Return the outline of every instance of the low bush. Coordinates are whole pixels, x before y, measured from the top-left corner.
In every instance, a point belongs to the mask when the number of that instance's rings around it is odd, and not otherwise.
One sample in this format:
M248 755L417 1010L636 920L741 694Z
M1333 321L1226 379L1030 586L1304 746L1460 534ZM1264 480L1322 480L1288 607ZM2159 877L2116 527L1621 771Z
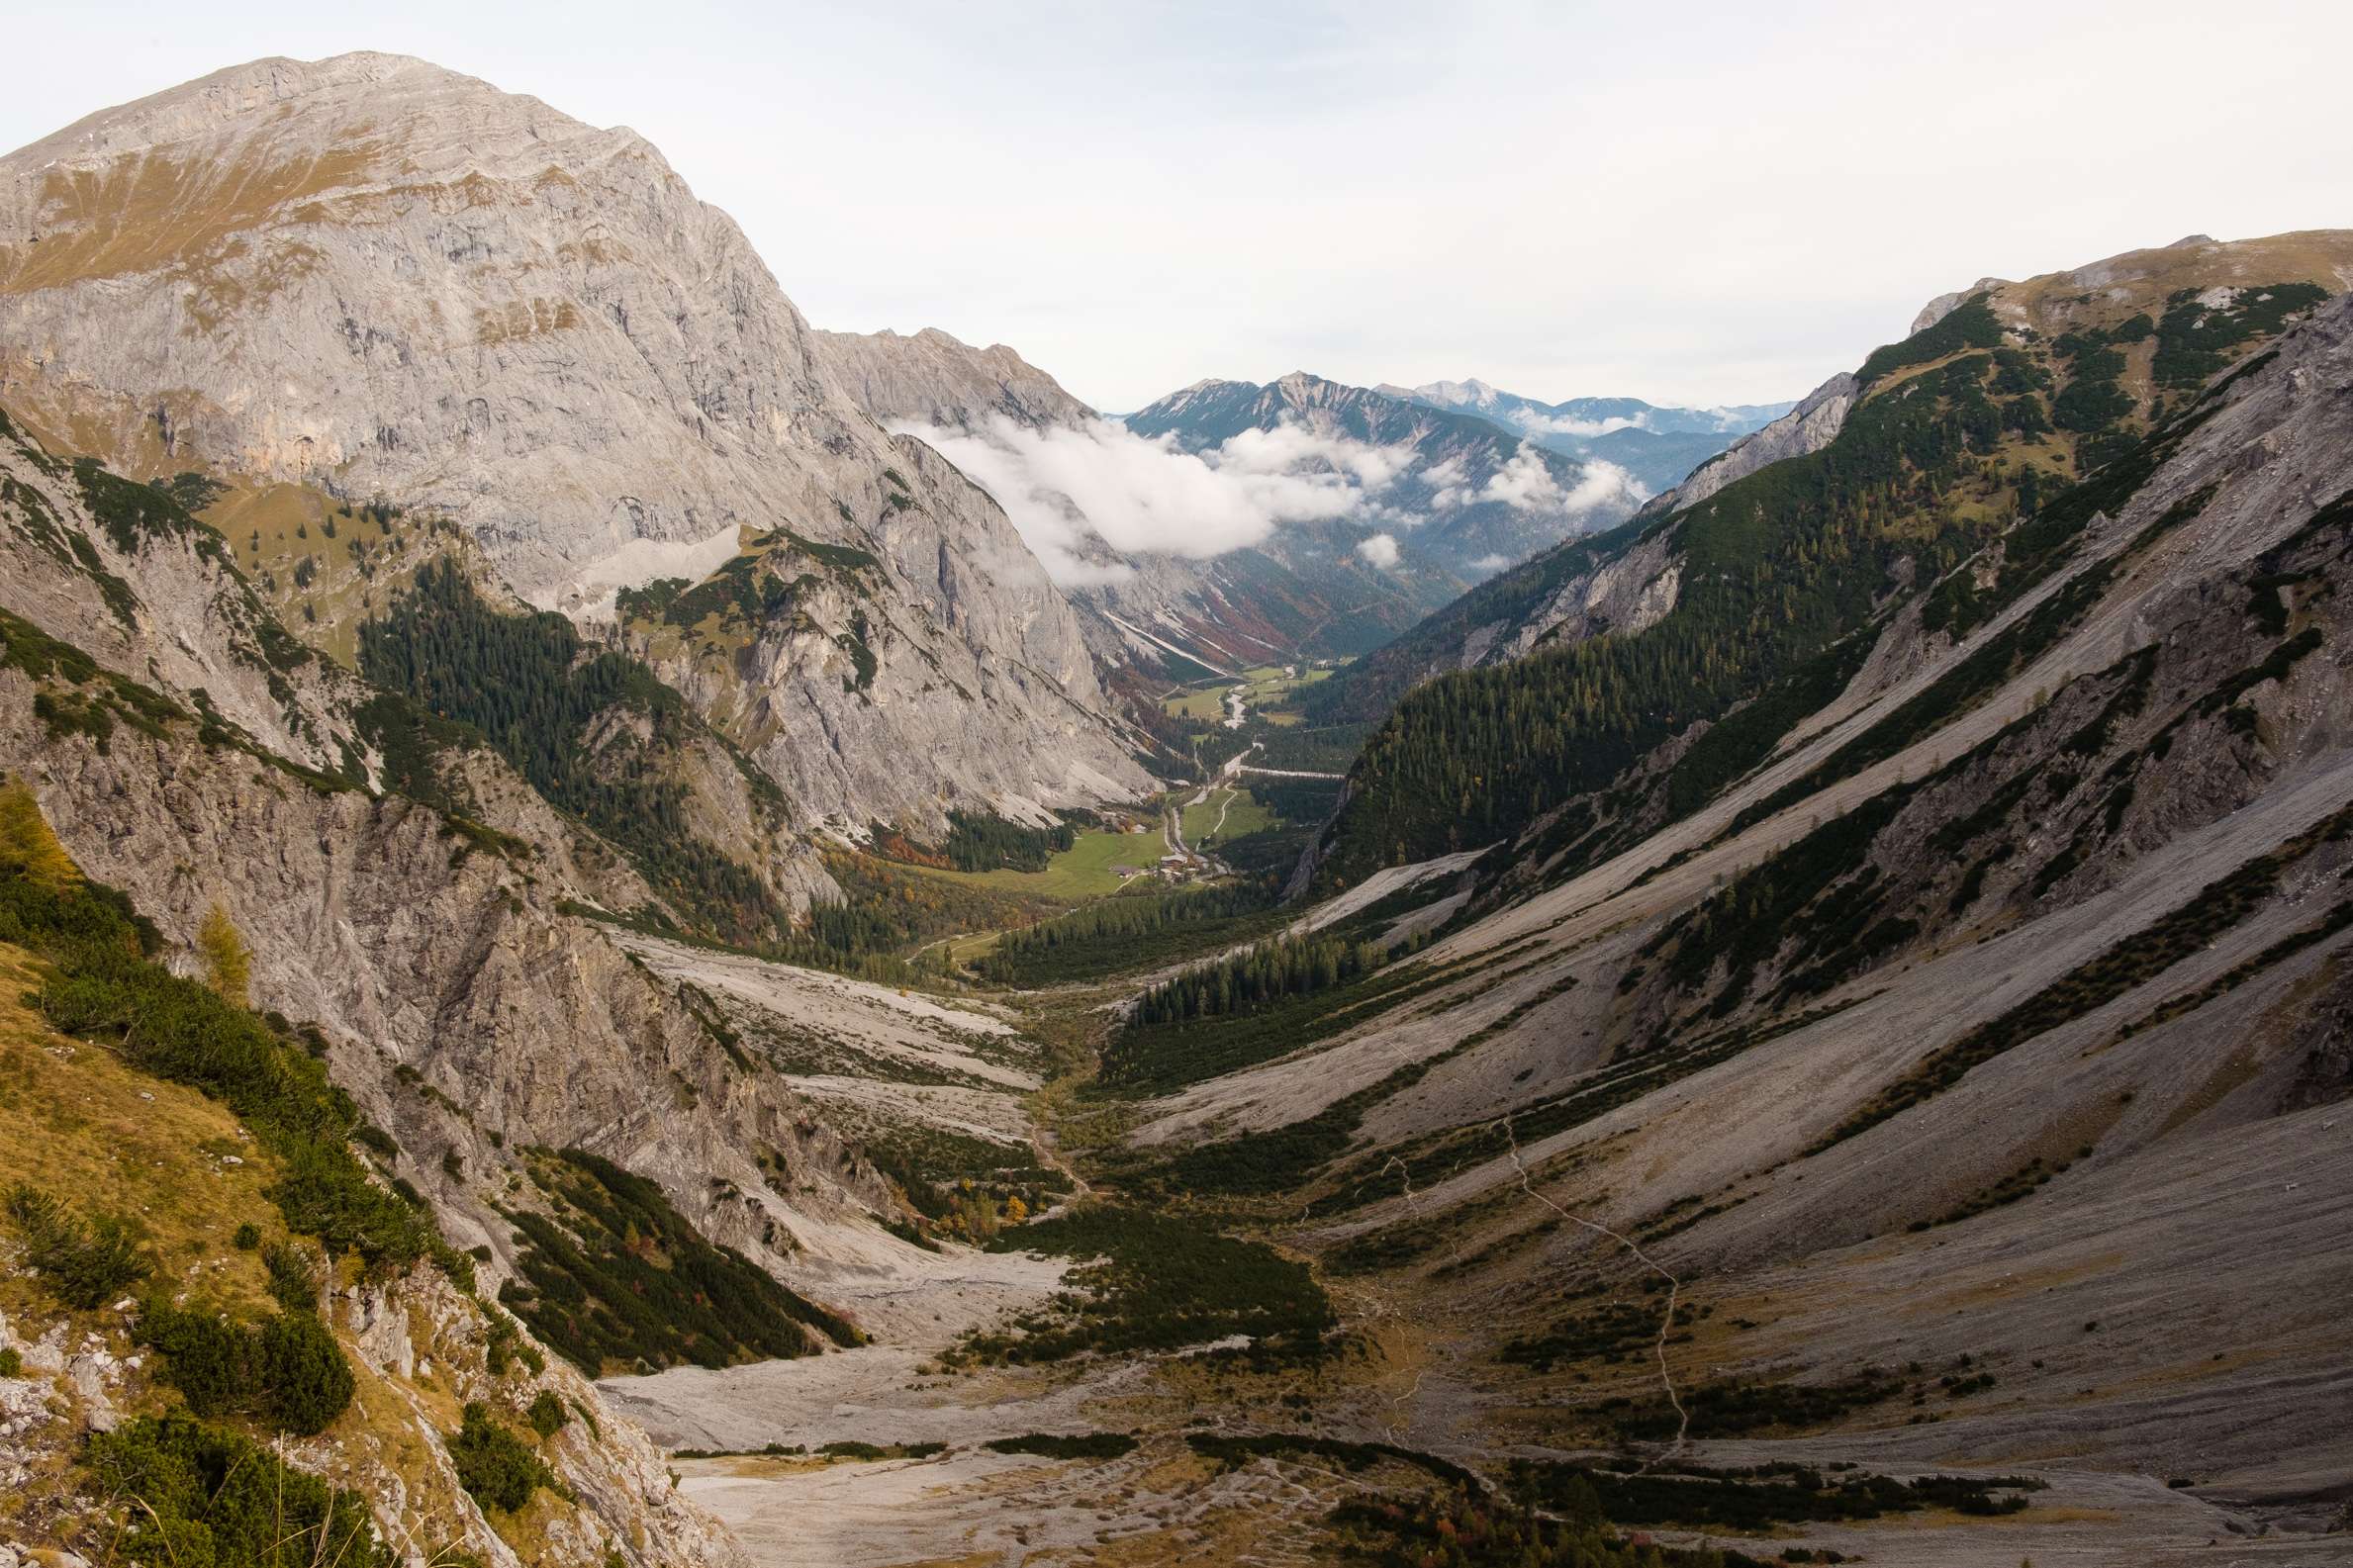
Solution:
M195 1568L195 1564L244 1568L309 1568L329 1562L341 1568L391 1568L396 1555L377 1540L365 1499L285 1465L267 1448L238 1433L177 1415L137 1420L90 1437L84 1458L99 1494L130 1505L115 1560L136 1568Z
M158 1298L147 1303L140 1320L140 1338L162 1353L164 1377L181 1392L191 1412L202 1418L238 1413L264 1418L281 1430L306 1436L324 1430L350 1404L356 1384L340 1345L317 1315L307 1310L278 1313L258 1326L239 1325L212 1311L181 1308Z
M534 1398L528 1410L526 1419L533 1430L543 1438L552 1436L570 1422L570 1412L559 1397L550 1390L541 1390Z
M116 1215L99 1215L86 1222L76 1218L55 1197L19 1182L5 1200L6 1213L25 1240L26 1260L57 1299L78 1310L95 1310L150 1272L129 1222Z
M1137 1448L1137 1441L1132 1435L1116 1432L1096 1432L1080 1434L1057 1434L1035 1433L989 1440L984 1445L994 1452L1032 1454L1059 1460L1109 1459L1121 1457Z
M2022 1476L1923 1476L1907 1482L1885 1476L1786 1462L1741 1469L1711 1469L1696 1465L1630 1473L1577 1462L1513 1461L1513 1490L1543 1507L1558 1507L1570 1499L1590 1495L1603 1515L1620 1525L1673 1525L1753 1530L1780 1524L1869 1519L1941 1507L1976 1515L2010 1514L2027 1507L2024 1493L2042 1489L2044 1483Z
M527 1505L534 1491L542 1486L557 1490L558 1484L552 1473L514 1432L499 1422L485 1403L471 1402L464 1407L460 1431L447 1437L446 1444L461 1485L483 1507L512 1513Z

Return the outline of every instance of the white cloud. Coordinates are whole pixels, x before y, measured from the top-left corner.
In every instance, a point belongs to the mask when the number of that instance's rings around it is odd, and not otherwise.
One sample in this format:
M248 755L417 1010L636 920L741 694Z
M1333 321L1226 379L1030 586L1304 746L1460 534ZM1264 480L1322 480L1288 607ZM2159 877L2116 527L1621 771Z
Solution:
M1056 582L1076 587L1116 580L1132 570L1107 554L1209 558L1262 542L1284 524L1358 516L1412 464L1411 449L1379 447L1296 424L1247 431L1203 454L1179 451L1171 439L1144 437L1111 420L1034 429L998 415L971 429L946 429L908 422L895 427L931 443L994 498Z
M1629 428L1647 428L1647 417L1609 416L1598 420L1582 419L1569 415L1551 415L1523 413L1515 417L1514 423L1527 434L1553 433L1588 439Z
M1615 501L1637 505L1648 499L1648 490L1622 467L1602 460L1588 458L1574 484L1563 487L1537 447L1524 443L1509 461L1492 474L1477 494L1478 500L1501 502L1529 512L1580 515Z
M1400 557L1400 548L1393 535L1380 531L1360 541L1356 548L1358 553L1374 566L1385 570L1396 565Z
M1502 570L1511 564L1511 558L1498 553L1481 557L1468 563L1469 569L1475 572L1491 575Z
M1416 455L1410 446L1377 447L1337 433L1319 432L1296 420L1288 420L1269 429L1247 428L1227 440L1210 459L1222 471L1258 474L1287 474L1320 468L1350 477L1368 494L1380 494L1413 464Z

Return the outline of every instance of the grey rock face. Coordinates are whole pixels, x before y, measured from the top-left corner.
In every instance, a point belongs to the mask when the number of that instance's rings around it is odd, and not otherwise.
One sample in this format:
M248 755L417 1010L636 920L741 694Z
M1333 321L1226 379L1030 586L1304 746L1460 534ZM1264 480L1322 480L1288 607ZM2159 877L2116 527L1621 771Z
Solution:
M1679 487L1654 499L1643 508L1643 514L1658 515L1692 506L1769 464L1823 449L1836 436L1853 405L1860 387L1852 375L1843 371L1824 382L1787 414L1731 445L1724 453L1694 470Z
M888 781L877 793L851 785L809 803L818 814L918 815L922 799L991 796L1009 775L1066 803L1144 787L1109 719L1079 620L995 506L957 472L879 428L829 377L814 336L729 218L700 201L652 147L630 131L592 129L537 102L409 58L359 53L317 62L257 61L91 118L0 160L0 399L44 415L48 428L96 432L112 458L317 484L347 498L386 498L465 524L514 586L534 602L593 613L617 585L707 575L749 538L780 529L876 553L899 637L882 656L895 685L919 687L936 664L986 710L944 737L934 710L884 696L846 728L831 719L859 702L836 680L789 681L766 696L811 712L795 745L885 744L888 756L841 755L837 775Z
M1478 628L1464 644L1456 668L1465 669L1522 658L1553 640L1575 641L1607 631L1629 636L1658 622L1672 609L1679 594L1682 567L1670 552L1664 535L1655 535L1564 582L1549 602L1527 618Z
M961 425L988 414L1001 414L1024 425L1069 424L1095 416L1093 411L1064 390L1056 380L1004 344L976 348L935 327L904 336L890 330L869 334L817 330L812 334L818 356L842 390L876 418Z

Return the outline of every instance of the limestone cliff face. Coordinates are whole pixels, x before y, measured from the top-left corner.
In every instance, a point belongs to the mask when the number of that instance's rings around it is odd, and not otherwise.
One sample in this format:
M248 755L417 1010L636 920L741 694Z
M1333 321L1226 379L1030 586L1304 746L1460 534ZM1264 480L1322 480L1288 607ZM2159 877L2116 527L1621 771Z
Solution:
M730 219L707 205L633 132L590 128L537 102L410 58L358 53L317 62L262 60L95 116L0 160L0 396L62 442L149 473L204 467L254 480L295 480L456 519L480 541L495 568L531 601L592 613L620 586L719 570L746 540L779 530L875 554L884 569L874 591L901 634L880 657L895 669L870 699L799 667L758 695L808 718L794 746L882 745L885 755L841 754L836 777L893 782L872 794L851 784L811 803L818 814L898 816L924 798L990 797L1013 773L1052 800L1076 802L1144 787L1110 721L1077 615L988 496L869 418L829 376L815 337ZM973 693L982 711L942 736L936 710L883 696L925 681Z

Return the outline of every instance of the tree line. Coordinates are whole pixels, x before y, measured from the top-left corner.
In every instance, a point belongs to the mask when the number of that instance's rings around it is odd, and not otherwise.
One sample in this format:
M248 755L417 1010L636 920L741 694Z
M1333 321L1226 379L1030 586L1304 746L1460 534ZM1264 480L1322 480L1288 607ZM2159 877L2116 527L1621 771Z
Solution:
M1374 942L1355 943L1311 936L1263 942L1240 954L1178 975L1146 992L1137 1003L1131 1022L1138 1026L1177 1023L1199 1018L1254 1012L1281 998L1332 988L1373 970L1384 961L1384 950Z

